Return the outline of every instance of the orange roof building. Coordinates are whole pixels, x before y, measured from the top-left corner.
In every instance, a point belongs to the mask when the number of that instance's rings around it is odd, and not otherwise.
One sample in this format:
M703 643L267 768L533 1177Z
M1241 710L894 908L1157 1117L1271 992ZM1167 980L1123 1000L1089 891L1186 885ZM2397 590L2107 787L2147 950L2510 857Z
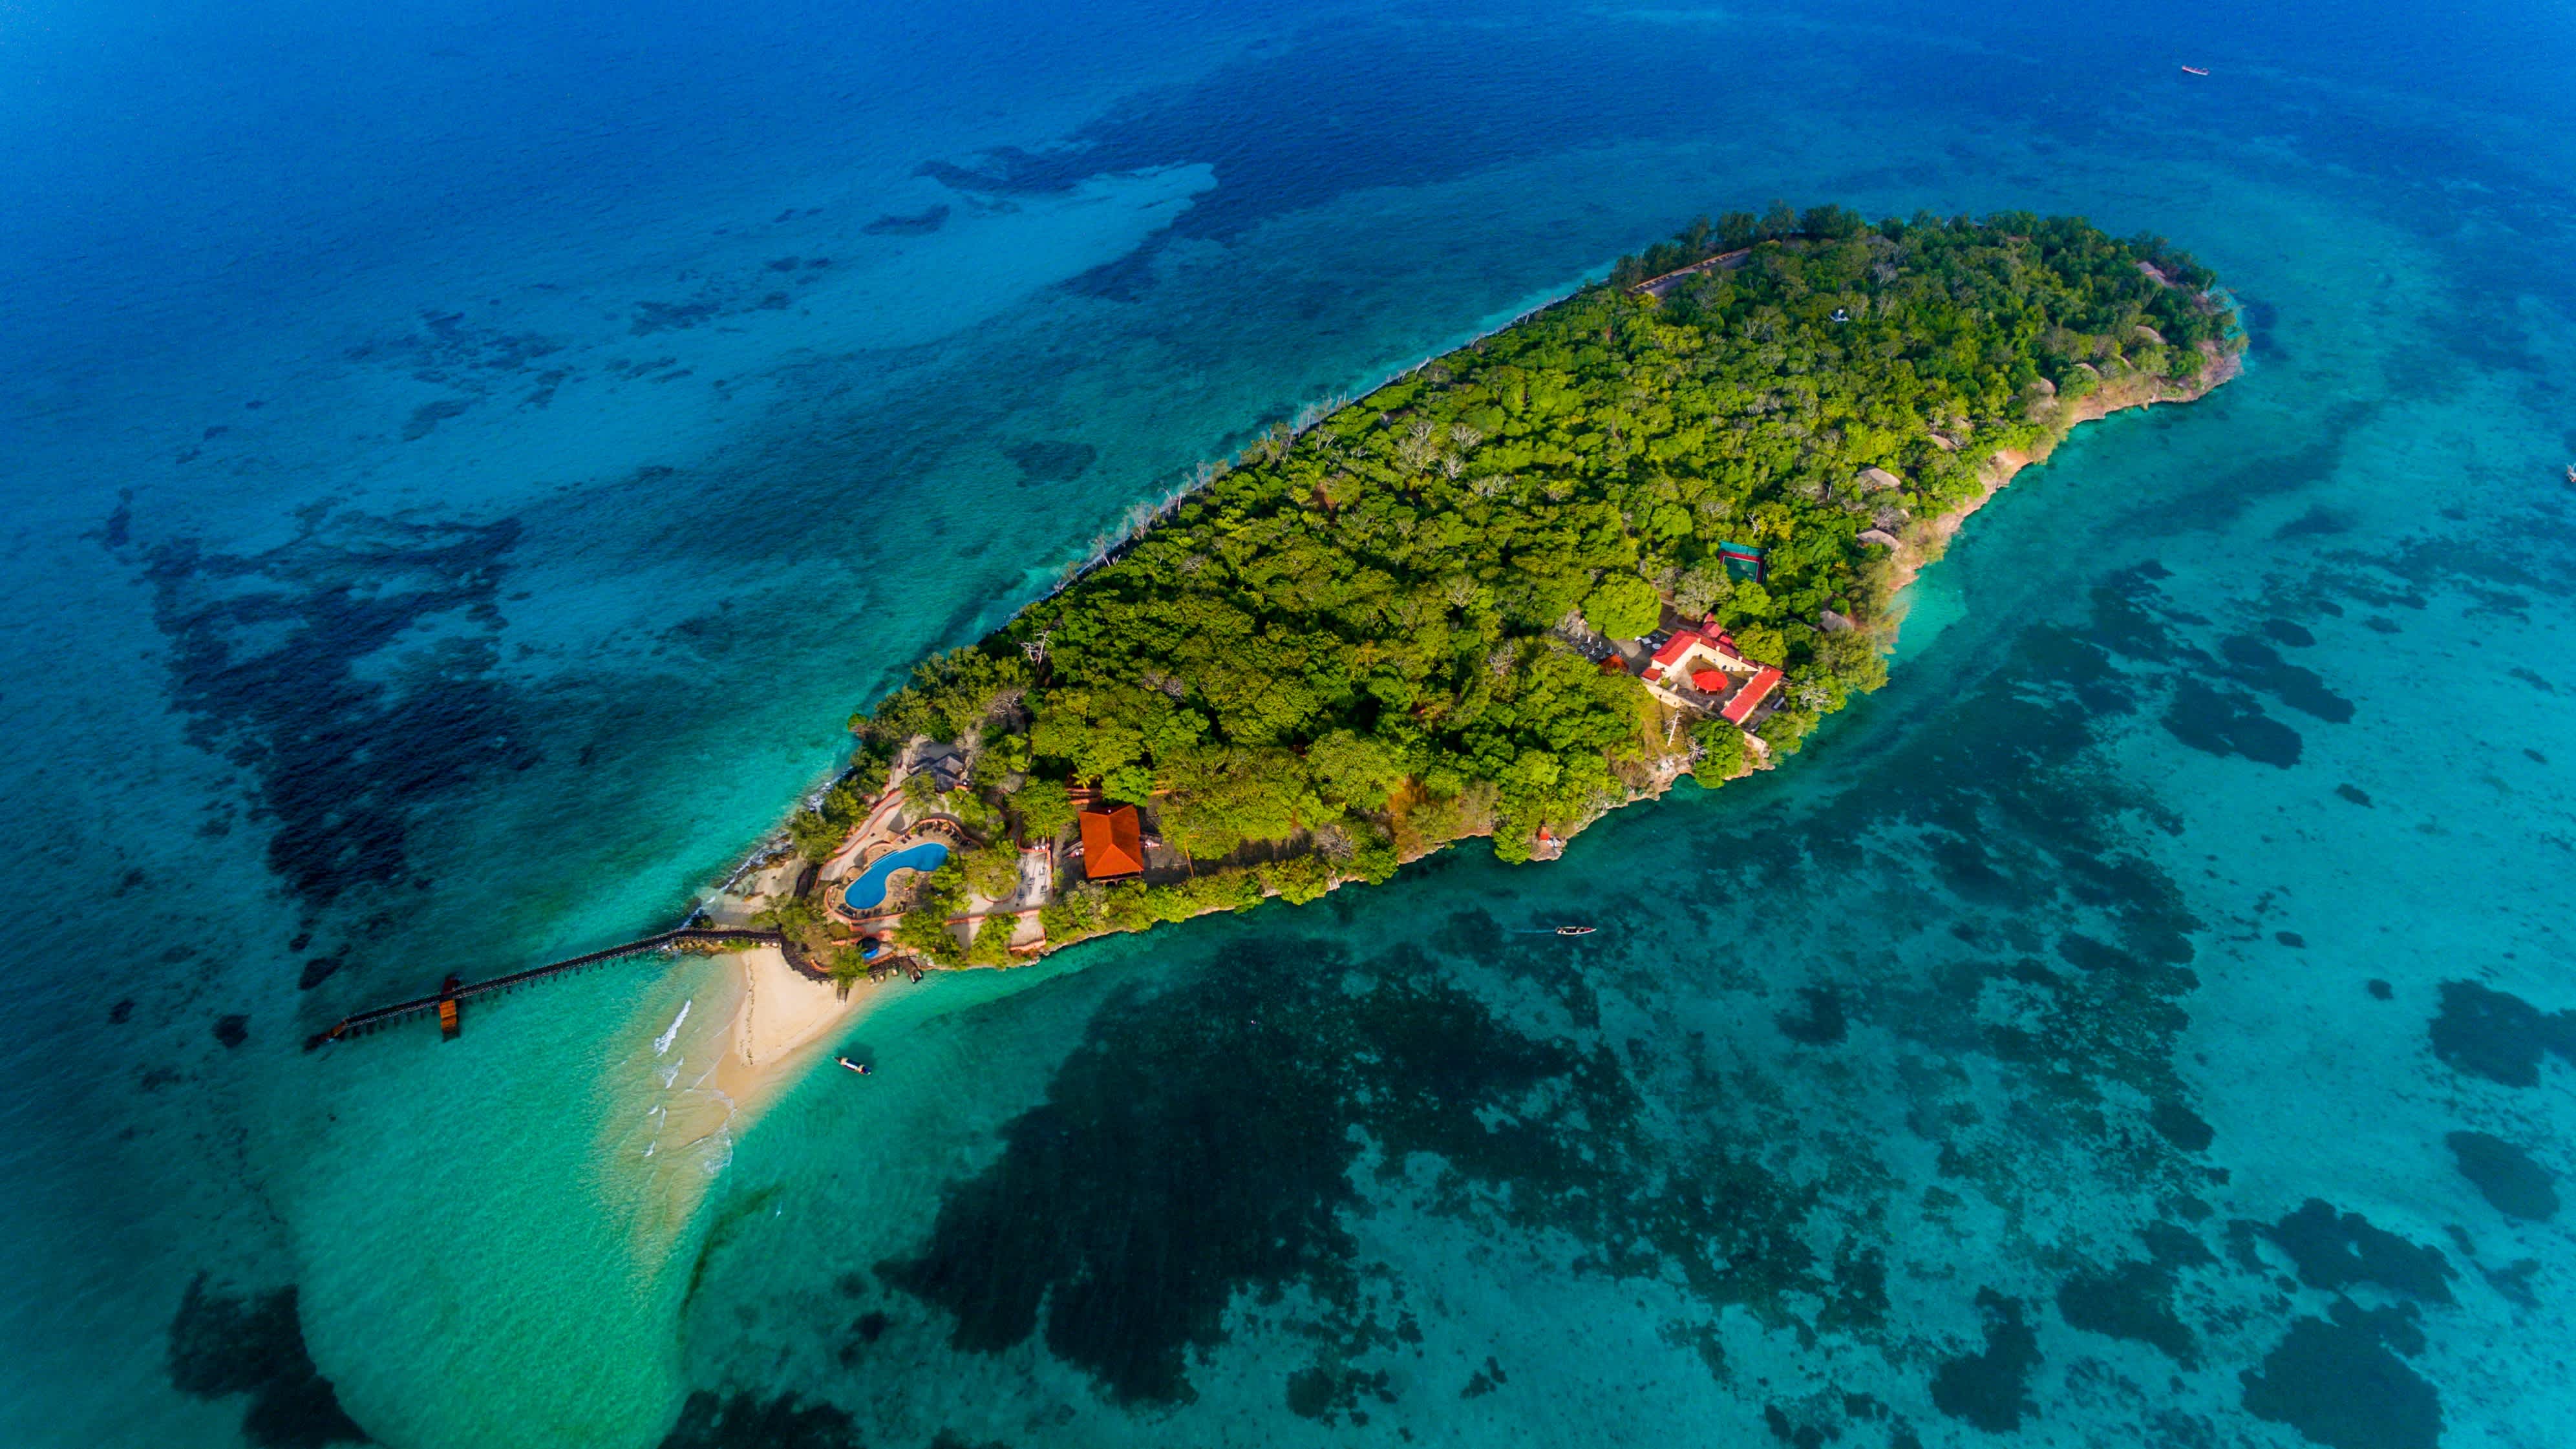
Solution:
M1139 813L1134 806L1121 804L1109 809L1084 810L1079 817L1085 878L1096 880L1138 874L1145 868Z
M1742 726L1752 714L1773 692L1783 679L1783 673L1776 668L1762 667L1723 707L1719 713L1729 722Z

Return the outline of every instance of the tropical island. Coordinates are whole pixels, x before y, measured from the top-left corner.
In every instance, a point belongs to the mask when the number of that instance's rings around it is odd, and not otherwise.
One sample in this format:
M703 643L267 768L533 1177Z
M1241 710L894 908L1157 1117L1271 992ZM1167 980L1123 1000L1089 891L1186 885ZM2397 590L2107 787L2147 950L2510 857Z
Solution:
M1210 467L1128 538L984 641L922 662L904 686L850 722L858 743L849 769L792 817L783 856L719 902L739 921L781 931L789 963L840 983L928 966L996 966L1096 935L1387 879L1405 861L1480 835L1506 863L1548 858L1605 810L1664 791L1686 773L1708 786L1780 763L1830 713L1885 682L1895 594L1994 490L2083 421L2125 408L2196 398L2234 375L2243 340L2209 270L2155 236L2118 241L2081 220L2020 214L1868 222L1847 209L1706 218L1579 291L1350 401L1279 423L1228 464Z

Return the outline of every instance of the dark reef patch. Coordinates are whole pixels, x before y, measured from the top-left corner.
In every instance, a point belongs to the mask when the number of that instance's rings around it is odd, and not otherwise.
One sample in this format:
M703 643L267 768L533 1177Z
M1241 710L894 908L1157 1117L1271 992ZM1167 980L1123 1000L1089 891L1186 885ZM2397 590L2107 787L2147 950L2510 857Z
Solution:
M726 309L718 302L671 303L656 301L643 301L636 304L629 328L630 336L646 336L668 330L689 330L723 315Z
M2193 680L2180 684L2162 721L2169 732L2189 747L2218 756L2239 756L2285 769L2296 765L2304 743L2296 732L2267 715L2251 697L2232 691L2223 692Z
M1043 440L1010 446L1003 451L1017 467L1025 483L1060 483L1073 481L1090 469L1097 457L1097 447L1084 443L1062 440Z
M2352 702L2333 693L2315 672L2287 663L2273 647L2251 636L2239 635L2222 639L2220 649L2232 676L2281 700L2286 706L2319 719L2339 723L2351 721L2356 710Z
M1042 1306L1049 1348L1095 1375L1121 1401L1187 1399L1183 1350L1219 1343L1223 1309L1238 1290L1275 1291L1303 1278L1346 1298L1350 1242L1336 1215L1357 1202L1345 1178L1359 1150L1347 1130L1366 1115L1446 1138L1474 1129L1474 1109L1571 1071L1571 1059L1505 1032L1460 997L1385 982L1361 999L1299 986L1338 972L1282 973L1279 946L1260 943L1250 953L1272 969L1239 968L1150 999L1129 992L1103 1008L1091 1034L1057 1074L1045 1103L1007 1126L1002 1161L947 1197L922 1257L880 1265L886 1280L956 1314L955 1347L997 1353L1037 1332ZM1361 1105L1371 1087L1390 1094L1373 1113Z
M344 945L339 951L309 958L305 963L298 979L299 990L311 990L337 972L348 960L350 948Z
M471 406L470 400L444 399L424 404L416 408L403 427L401 434L404 441L416 441L432 433L442 422L461 415Z
M314 1366L301 1332L296 1289L291 1286L263 1295L227 1295L209 1290L203 1273L189 1285L169 1329L169 1374L175 1389L202 1400L249 1395L242 1422L243 1438L261 1449L315 1449L332 1444L369 1442L365 1433L339 1408L333 1388Z
M1481 959L1502 949L1506 941L1498 922L1483 909L1451 912L1428 942L1434 950L1469 959Z
M2437 1057L2456 1070L2518 1088L2536 1085L2542 1053L2551 1051L2576 1064L2576 1011L2542 1012L2520 998L2464 980L2444 982L2440 988L2441 1008L2429 1027L2432 1048Z
M1346 1415L1357 1425L1366 1425L1369 1415L1360 1407L1363 1396L1385 1405L1396 1402L1391 1375L1384 1370L1367 1371L1316 1366L1290 1374L1285 1385L1286 1406L1297 1416L1333 1425Z
M2197 1361L2193 1336L2177 1315L2171 1301L2176 1277L2170 1268L2160 1263L2131 1261L2097 1273L2078 1273L2062 1283L2056 1299L2067 1324L2080 1330L2148 1343L2187 1368Z
M1072 295L1118 302L1139 302L1156 281L1155 265L1168 239L1168 233L1158 233L1126 254L1088 269L1060 283L1060 289Z
M1107 1001L1036 1107L1007 1125L1000 1160L947 1194L919 1255L878 1265L884 1280L955 1315L954 1347L998 1353L1043 1331L1045 1344L1124 1402L1188 1400L1187 1352L1223 1341L1222 1316L1237 1294L1269 1295L1297 1284L1346 1319L1364 1312L1343 1212L1361 1206L1350 1175L1371 1146L1388 1165L1425 1153L1442 1163L1432 1205L1442 1213L1552 1227L1589 1245L1588 1266L1612 1274L1673 1274L1694 1293L1776 1318L1788 1291L1824 1291L1799 1227L1807 1198L1722 1147L1701 1147L1675 1162L1658 1151L1636 1121L1640 1099L1607 1047L1527 1037L1451 984L1431 959L1407 947L1362 964L1333 941L1251 938L1232 941L1157 995L1130 988Z
M227 1048L237 1048L246 1042L248 1035L247 1026L248 1016L240 1014L227 1014L218 1018L213 1027L213 1034L218 1041Z
M2453 1153L2459 1171L2473 1183L2490 1204L2508 1216L2528 1220L2544 1220L2554 1215L2561 1204L2552 1184L2552 1174L2514 1146L2489 1134L2457 1130L2444 1138Z
M2240 295L2237 304L2242 323L2250 339L2257 345L2269 364L2278 365L2286 361L2290 355L2277 338L2278 310L2274 303Z
M884 214L860 228L864 234L911 236L926 235L940 231L951 214L951 208L945 204L934 204L921 212L909 215Z
M2337 1214L2329 1204L2314 1198L2261 1233L2293 1258L2300 1281L2308 1287L2338 1291L2352 1284L2367 1282L2432 1302L2453 1302L2448 1280L2457 1275L2437 1248L2417 1244L2372 1225L2359 1213Z
M1310 31L1292 44L1259 48L1190 82L1118 107L1043 152L1004 145L957 161L927 160L915 172L976 196L1059 194L1092 175L1207 162L1224 181L1177 216L1170 230L1178 236L1230 240L1271 217L1315 208L1350 192L1433 182L1577 145L1693 134L1691 119L1668 100L1705 84L1706 59L1688 48L1638 43L1635 33L1611 26L1551 31L1539 47L1499 29L1481 38L1486 66L1543 66L1567 75L1589 65L1630 78L1614 93L1567 88L1503 89L1449 86L1436 98L1381 83L1390 74L1448 75L1460 61L1447 38L1410 25L1357 19ZM1361 149L1348 144L1354 125L1383 141Z
M2018 1428L2024 1415L2034 1410L2028 1394L2028 1377L2041 1358L2035 1331L2026 1323L2022 1302L1981 1287L1975 1301L1985 1320L1985 1347L1979 1352L1942 1361L1931 1382L1930 1392L1936 1407L1944 1414L1997 1434Z
M2444 1423L2436 1390L2389 1351L2388 1344L2421 1346L2409 1325L2386 1314L2364 1314L2345 1301L2335 1304L2332 1321L2310 1317L2296 1318L2282 1342L2267 1355L2260 1369L2240 1372L2244 1408L2257 1418L2291 1425L2310 1441L2337 1449L2437 1449Z
M2153 1222L2140 1230L2140 1237L2147 1247L2154 1262L2169 1269L2175 1268L2216 1265L2218 1258L2191 1230L2166 1222ZM2208 1205L2192 1200L2179 1204L2185 1215L2197 1220L2208 1215Z
M2174 1099L2161 1099L2152 1106L2149 1119L2150 1126L2161 1136L2181 1150L2196 1153L2207 1150L2214 1141L2214 1129L2186 1105Z
M2489 1285L2510 1302L2524 1309L2537 1309L2540 1305L2540 1299L2530 1286L2530 1281L2542 1267L2537 1259L2524 1258L2498 1269L2481 1269L2481 1275Z
M491 770L526 768L536 757L520 740L518 710L497 677L498 584L520 528L511 520L481 526L408 524L357 516L327 517L315 510L296 539L252 556L212 553L186 537L152 547L143 560L157 623L168 640L173 700L191 719L191 740L243 768L254 783L254 817L272 824L268 864L284 884L311 903L323 905L353 887L396 880L406 868L405 841L412 813Z
M2284 541L2304 537L2330 536L2349 532L2354 526L2354 518L2348 511L2319 505L2311 507L2298 517L2280 525L2272 533L2272 539Z
M1782 1013L1775 1019L1779 1030L1793 1041L1812 1046L1834 1045L1844 1041L1848 1033L1846 1011L1840 994L1832 987L1799 987L1800 1008L1796 1012Z
M792 1392L765 1401L745 1392L721 1398L710 1391L695 1391L689 1396L673 1429L662 1442L661 1449L862 1449L855 1419L846 1411L826 1402L804 1403Z

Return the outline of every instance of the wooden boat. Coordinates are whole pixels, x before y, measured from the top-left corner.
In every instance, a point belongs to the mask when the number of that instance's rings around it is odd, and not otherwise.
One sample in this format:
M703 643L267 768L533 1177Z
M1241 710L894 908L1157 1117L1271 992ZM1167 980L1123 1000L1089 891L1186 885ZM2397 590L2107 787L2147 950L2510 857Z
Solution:
M1584 936L1594 933L1598 928L1590 926L1562 926L1555 929L1555 934L1561 937L1575 937Z
M2179 68L2186 73L2191 75L2205 77L2211 73L2206 69L2182 64Z
M857 1062L846 1056L840 1056L835 1059L840 1066L860 1075L870 1075L870 1068L864 1064Z
M2570 485L2576 486L2576 464L2570 464L2565 468L2566 479Z

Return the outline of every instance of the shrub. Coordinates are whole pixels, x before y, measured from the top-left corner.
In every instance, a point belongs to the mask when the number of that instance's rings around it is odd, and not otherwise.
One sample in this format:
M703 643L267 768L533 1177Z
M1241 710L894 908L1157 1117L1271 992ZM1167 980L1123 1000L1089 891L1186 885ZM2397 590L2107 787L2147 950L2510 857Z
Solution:
M1267 887L1291 904L1300 904L1320 898L1330 889L1336 878L1331 862L1319 855L1309 854L1258 867L1260 878Z
M988 915L980 921L965 955L965 964L978 967L997 967L1010 965L1012 958L1008 949L1018 921L1010 915Z

